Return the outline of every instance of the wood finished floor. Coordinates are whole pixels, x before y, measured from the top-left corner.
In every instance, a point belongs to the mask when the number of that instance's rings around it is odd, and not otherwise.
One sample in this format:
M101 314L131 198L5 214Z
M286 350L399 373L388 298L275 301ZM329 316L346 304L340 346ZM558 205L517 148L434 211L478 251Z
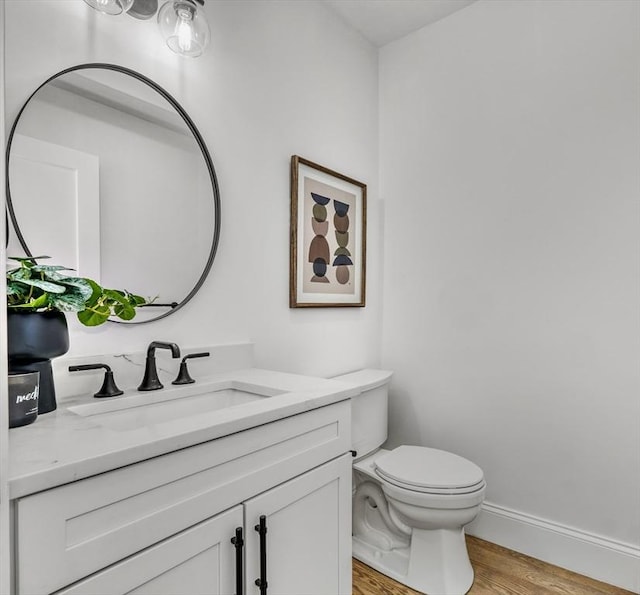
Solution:
M467 536L468 551L475 574L475 581L468 595L632 595L631 592L597 581L474 537ZM406 587L379 573L354 559L353 564L353 595L419 595L419 592Z

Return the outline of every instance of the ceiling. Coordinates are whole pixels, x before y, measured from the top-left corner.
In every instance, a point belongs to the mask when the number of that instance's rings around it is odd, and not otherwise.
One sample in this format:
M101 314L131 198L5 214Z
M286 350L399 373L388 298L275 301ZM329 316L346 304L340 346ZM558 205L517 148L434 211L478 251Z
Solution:
M445 17L472 4L476 0L324 0L326 4L339 14L345 21L358 31L373 44L379 47L384 45Z

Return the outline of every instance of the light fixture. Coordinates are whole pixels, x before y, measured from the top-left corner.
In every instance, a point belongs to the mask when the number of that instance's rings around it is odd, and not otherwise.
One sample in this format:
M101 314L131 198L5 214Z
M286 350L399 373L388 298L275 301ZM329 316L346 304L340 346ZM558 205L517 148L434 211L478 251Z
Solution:
M100 12L109 15L118 15L129 10L133 4L135 0L84 0L88 5Z
M185 56L196 57L202 54L209 42L210 36L210 30L204 14L204 0L169 0L158 11L158 0L84 0L88 5L102 13L110 15L118 15L125 12L130 16L142 20L150 19L157 11L157 19L160 31L168 46L174 52Z
M198 10L198 4L204 6L204 0L169 0L160 9L158 13L158 22L162 36L171 50L179 54L194 57L201 55L208 44L210 35L209 27L203 15L203 10Z

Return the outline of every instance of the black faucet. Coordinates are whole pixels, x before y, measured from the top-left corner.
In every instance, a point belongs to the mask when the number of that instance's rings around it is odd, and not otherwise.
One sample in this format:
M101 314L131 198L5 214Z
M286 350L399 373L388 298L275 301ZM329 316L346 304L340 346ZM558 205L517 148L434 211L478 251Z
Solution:
M158 348L170 349L173 358L179 358L181 354L178 346L174 343L156 341L152 341L148 347L147 352L144 376L142 382L138 388L139 391L146 391L157 390L163 388L163 384L159 380L156 366L155 353L155 349Z

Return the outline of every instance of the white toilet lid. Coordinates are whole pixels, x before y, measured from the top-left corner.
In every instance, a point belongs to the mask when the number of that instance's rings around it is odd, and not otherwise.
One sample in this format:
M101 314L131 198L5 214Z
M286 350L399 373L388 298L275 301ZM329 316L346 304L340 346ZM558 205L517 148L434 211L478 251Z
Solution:
M382 477L397 485L418 491L427 491L436 490L451 493L459 490L466 492L471 488L480 489L484 483L483 471L475 464L464 458L449 452L431 448L405 445L397 448L375 459L376 472Z

